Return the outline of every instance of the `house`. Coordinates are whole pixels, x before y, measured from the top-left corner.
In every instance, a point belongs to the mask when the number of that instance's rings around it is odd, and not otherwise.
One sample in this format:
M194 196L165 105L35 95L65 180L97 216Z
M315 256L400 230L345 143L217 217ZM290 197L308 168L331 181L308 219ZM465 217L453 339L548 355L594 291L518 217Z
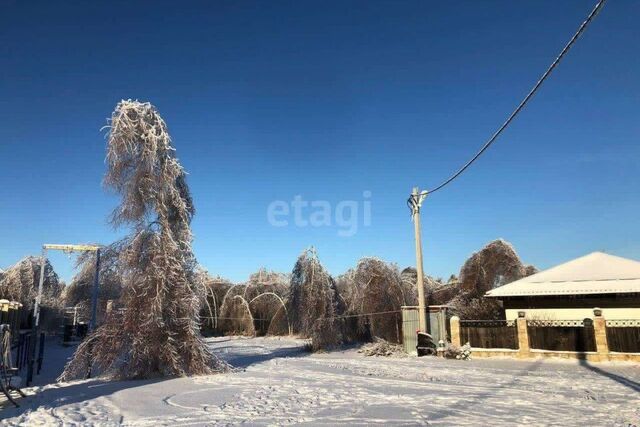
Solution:
M489 291L484 296L502 300L507 320L517 319L519 311L524 311L527 318L542 320L578 320L594 317L593 308L600 308L604 317L609 320L640 319L640 262L599 252L595 252Z

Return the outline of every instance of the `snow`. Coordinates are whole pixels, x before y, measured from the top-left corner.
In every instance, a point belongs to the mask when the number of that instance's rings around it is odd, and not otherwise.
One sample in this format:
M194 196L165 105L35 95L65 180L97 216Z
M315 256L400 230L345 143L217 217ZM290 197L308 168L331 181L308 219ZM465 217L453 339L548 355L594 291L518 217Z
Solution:
M438 359L434 357L414 358L365 357L354 349L312 355L304 350L305 341L288 338L256 338L225 337L209 339L210 347L237 368L233 372L202 377L110 382L95 380L43 385L25 390L31 395L21 401L21 408L4 407L0 412L2 425L87 425L184 426L241 424L259 425L288 424L328 425L348 424L355 425L385 424L400 425L508 426L522 424L575 426L596 425L640 425L640 365L629 363L593 363L559 360L542 360L480 359L467 361ZM58 373L71 350L50 345L43 369ZM38 380L44 383L56 375L50 373Z

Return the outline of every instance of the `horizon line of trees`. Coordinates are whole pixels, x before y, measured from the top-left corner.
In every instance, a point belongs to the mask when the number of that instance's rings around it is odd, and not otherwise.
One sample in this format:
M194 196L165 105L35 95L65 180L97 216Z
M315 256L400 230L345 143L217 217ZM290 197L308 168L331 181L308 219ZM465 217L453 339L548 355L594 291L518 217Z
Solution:
M356 266L337 276L330 275L321 264L314 249L307 249L297 261L291 273L282 273L260 268L244 282L235 283L220 276L211 276L203 266L197 266L198 296L201 302L200 317L200 330L206 334L279 335L292 333L312 337L313 326L308 323L325 318L319 322L332 323L329 317L350 316L349 320L339 320L343 325L337 341L369 340L376 336L395 343L400 341L401 322L399 315L367 315L367 313L398 311L402 305L417 305L416 272L414 266L401 269L397 265L374 257L365 257L358 261ZM510 243L499 239L491 242L470 257L463 265L458 276L452 274L446 282L440 278L424 277L428 305L448 305L450 313L465 319L500 319L505 315L498 301L481 298L486 291L537 272L533 266L523 264ZM47 259L43 291L43 305L54 312L77 306L80 318L89 319L95 265L91 254L79 254L75 264L78 271L67 286L60 279ZM24 258L0 274L0 297L21 302L27 310L31 309L38 285L41 257L30 256ZM121 240L103 248L101 258L99 293L99 320L104 320L108 300L117 308L123 291L123 286L119 278L120 257L126 243ZM307 301L318 297L314 293L316 286L330 304L310 311ZM303 321L296 317L300 306L314 318ZM312 279L303 274L308 263L317 276ZM332 330L324 324L321 329Z

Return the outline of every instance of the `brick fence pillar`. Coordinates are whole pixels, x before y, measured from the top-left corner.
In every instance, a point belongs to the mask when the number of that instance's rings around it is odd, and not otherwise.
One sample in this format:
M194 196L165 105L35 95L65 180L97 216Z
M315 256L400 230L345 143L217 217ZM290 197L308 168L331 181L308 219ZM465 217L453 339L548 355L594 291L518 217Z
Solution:
M518 317L516 321L518 336L518 357L530 357L529 337L528 336L527 322L525 316L525 312L518 312Z
M451 338L451 343L455 346L461 347L460 330L460 318L457 316L453 316L450 320Z
M596 346L596 350L599 355L605 359L609 352L607 337L606 332L606 321L602 314L602 310L598 308L594 308L594 329Z

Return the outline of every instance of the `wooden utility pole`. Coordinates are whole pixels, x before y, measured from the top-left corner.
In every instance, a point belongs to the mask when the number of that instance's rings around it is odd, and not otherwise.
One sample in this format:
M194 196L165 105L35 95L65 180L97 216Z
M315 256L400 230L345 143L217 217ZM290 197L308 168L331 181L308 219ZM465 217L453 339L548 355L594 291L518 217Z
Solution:
M422 255L421 233L420 218L420 210L422 203L427 195L427 191L419 192L418 188L414 187L413 191L409 200L412 213L412 217L414 224L416 259L417 282L418 294L419 316L419 326L421 332L427 332L426 303L424 284L423 262Z

